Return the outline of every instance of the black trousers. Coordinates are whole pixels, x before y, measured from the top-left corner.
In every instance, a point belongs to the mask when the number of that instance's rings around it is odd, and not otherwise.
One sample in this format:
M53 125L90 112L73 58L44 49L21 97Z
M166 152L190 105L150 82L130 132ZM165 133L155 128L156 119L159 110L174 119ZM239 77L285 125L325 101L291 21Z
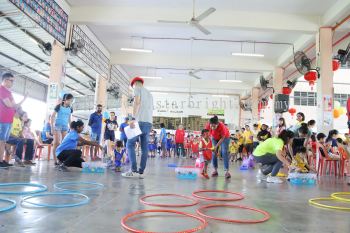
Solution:
M70 167L77 167L81 168L82 166L82 162L84 162L84 161L81 157L82 155L82 151L80 150L75 149L71 150L65 150L60 153L57 157L61 163L62 162L65 166Z
M185 156L184 149L184 144L182 143L177 143L176 146L177 155L178 157L181 156Z

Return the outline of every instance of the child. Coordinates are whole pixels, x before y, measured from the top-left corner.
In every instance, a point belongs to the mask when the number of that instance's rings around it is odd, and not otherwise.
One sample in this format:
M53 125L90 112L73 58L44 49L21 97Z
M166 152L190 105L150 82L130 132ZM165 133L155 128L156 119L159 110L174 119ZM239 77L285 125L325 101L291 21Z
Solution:
M326 143L326 135L322 133L318 133L320 134L317 134L317 138L319 145L319 151L321 156L325 158L330 157L328 158L334 159L336 160L340 158L340 156L331 152L331 148L332 148L330 144Z
M296 154L293 159L290 168L291 166L291 171L293 170L300 173L307 173L311 170L308 164L307 154L307 150L306 147L299 147L296 152Z
M123 141L119 140L116 143L116 148L114 149L115 161L115 171L117 172L121 172L122 161L125 160L126 155L126 151L123 147Z
M201 135L202 133L202 138L199 144L199 149L202 153L202 156L204 161L204 165L201 175L207 179L209 179L208 172L208 165L212 158L212 149L213 147L212 142L209 136L209 130L205 129L203 129Z
M184 147L185 153L184 157L187 157L189 154L190 138L190 136L188 135L185 140L184 143Z
M238 139L234 137L231 137L231 142L229 146L229 151L231 159L231 162L237 161L237 155L239 146L238 143Z
M196 136L191 146L192 155L193 159L196 159L199 155L199 138L200 137Z
M166 139L166 144L167 156L170 157L171 157L171 156L172 140L171 135L168 131Z
M149 142L149 146L148 144L149 148L150 154L149 156L152 158L155 158L156 151L157 147L154 134L151 134L150 137Z

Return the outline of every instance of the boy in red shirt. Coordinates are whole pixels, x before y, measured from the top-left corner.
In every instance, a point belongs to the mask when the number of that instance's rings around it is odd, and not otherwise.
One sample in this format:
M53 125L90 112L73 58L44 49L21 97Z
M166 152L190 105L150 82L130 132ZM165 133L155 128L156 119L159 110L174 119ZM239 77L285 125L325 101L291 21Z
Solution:
M201 175L207 179L209 179L209 177L207 173L208 165L212 158L212 148L213 146L209 136L209 130L205 129L203 129L201 135L202 133L202 138L199 144L199 149L202 153L203 158L204 162L204 166Z

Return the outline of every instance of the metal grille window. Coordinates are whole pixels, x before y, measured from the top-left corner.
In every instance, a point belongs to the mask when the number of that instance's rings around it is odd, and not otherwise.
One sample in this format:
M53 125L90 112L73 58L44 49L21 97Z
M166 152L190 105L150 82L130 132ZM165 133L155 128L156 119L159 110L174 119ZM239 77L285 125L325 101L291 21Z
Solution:
M314 92L301 92L295 91L294 94L294 105L309 106L316 106L317 104L317 94Z
M350 98L350 94L334 94L334 101L339 101L341 106L346 107L348 98Z

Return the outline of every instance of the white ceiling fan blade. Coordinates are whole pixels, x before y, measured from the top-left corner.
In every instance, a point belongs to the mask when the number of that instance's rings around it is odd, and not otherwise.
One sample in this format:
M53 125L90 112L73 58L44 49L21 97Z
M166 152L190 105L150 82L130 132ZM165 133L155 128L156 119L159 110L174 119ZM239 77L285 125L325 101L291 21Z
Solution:
M190 72L189 75L190 76L197 79L201 79L202 78L196 75L192 73L194 72Z
M216 10L216 9L212 7L210 8L204 12L200 15L194 18L196 21L200 21L204 19L210 15L211 14L215 12Z
M174 24L187 24L190 22L186 21L182 21L170 20L157 20L158 23L166 23L171 24L169 23Z
M193 27L194 26L199 30L206 35L208 35L212 33L206 29L201 25L197 22L195 21L193 22L192 23Z
M199 69L191 71L192 74L195 74L201 71L202 71L202 69Z

